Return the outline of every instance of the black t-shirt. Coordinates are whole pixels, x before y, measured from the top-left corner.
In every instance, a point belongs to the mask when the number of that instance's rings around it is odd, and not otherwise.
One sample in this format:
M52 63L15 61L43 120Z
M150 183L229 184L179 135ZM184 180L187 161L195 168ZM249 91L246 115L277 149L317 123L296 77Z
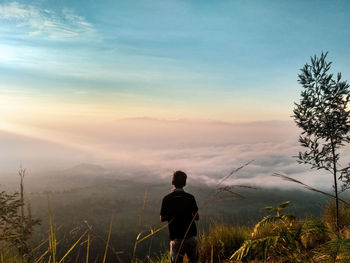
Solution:
M181 189L175 189L174 191L167 195L163 198L161 210L160 215L168 221L170 221L169 226L170 240L179 239L183 239L188 228L190 225L190 228L185 238L189 238L197 235L197 231L195 223L193 219L194 216L198 210L198 208L194 196L190 194L185 192Z

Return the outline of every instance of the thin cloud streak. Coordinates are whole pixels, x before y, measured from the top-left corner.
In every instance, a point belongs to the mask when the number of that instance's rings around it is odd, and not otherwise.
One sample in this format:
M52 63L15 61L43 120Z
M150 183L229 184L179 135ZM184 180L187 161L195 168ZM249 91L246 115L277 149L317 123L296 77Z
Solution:
M13 1L12 3L0 5L0 20L10 21L15 23L18 28L23 28L28 29L28 36L34 36L47 37L55 40L82 37L93 37L96 33L92 24L86 21L85 18L74 13L74 11L66 8L62 9L60 13L30 5L21 4Z

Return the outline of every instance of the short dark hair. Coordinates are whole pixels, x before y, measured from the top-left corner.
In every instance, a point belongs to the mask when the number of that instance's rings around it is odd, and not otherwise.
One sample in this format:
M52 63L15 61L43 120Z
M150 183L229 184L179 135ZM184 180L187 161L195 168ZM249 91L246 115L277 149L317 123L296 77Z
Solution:
M183 171L177 170L179 171L175 171L173 175L172 181L172 185L173 185L177 188L181 188L185 186L186 184L187 175Z

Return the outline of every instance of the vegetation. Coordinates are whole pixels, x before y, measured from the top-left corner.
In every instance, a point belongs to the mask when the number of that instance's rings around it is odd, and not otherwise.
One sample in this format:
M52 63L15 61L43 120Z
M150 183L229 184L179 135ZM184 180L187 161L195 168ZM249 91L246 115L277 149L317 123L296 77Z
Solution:
M199 238L199 258L200 262L209 262L212 260L216 262L223 262L231 256L232 252L237 250L249 236L249 228L244 226L236 227L231 225L223 224L213 224L209 229L209 231L201 234Z
M317 219L310 217L298 222L294 216L289 214L279 213L290 203L288 201L281 204L277 207L265 207L264 209L271 211L276 211L276 215L270 215L265 217L256 224L251 234L251 239L246 240L243 244L230 258L234 260L241 260L244 258L259 258L271 262L306 262L308 261L315 262L309 251L326 238L326 229Z
M46 193L36 193L26 194L25 198L31 201L34 216L42 218L42 224L35 227L34 235L31 240L35 245L33 249L33 257L40 262L53 262L53 258L58 262L75 262L76 258L80 262L102 262L105 257L105 262L130 262L134 256L134 262L166 262L168 255L160 252L168 250L168 240L166 228L158 231L162 226L158 218L160 202L159 198L167 188L167 184L155 185L151 183L139 183L131 181L125 181L111 180L91 187ZM207 201L209 196L214 197L201 212L201 218L199 226L200 234L200 245L199 249L201 262L221 262L229 257L242 245L244 241L249 239L254 225L259 219L268 215L269 211L258 209L269 204L277 205L279 201L286 197L292 199L294 204L283 209L302 218L309 213L320 216L322 212L320 205L325 203L326 199L318 194L301 191L292 191L272 189L240 189L240 195L246 198L234 199L225 197L234 187L220 187L215 191L209 187L200 185L192 186L188 190L196 195L198 203L203 203ZM330 228L332 219L331 208L326 208L323 212ZM344 206L342 212L345 219L348 215ZM20 217L22 211L18 208L16 213ZM24 262L19 255L16 262ZM148 189L145 195L144 188ZM136 241L136 250L133 256ZM20 200L18 193L16 198ZM156 234L149 236L152 232Z
M326 62L327 53L322 53L319 58L315 56L311 58L311 65L307 64L302 68L299 77L299 82L303 87L300 103L295 105L294 114L294 119L296 123L303 131L299 139L300 145L308 149L304 152L299 152L299 162L311 165L311 168L322 169L331 173L333 177L335 198L335 216L336 226L339 232L339 208L338 185L338 179L342 183L341 192L350 187L350 166L345 167L340 169L340 149L344 144L350 142L350 114L349 105L350 95L349 84L345 81L341 81L341 73L338 73L336 79L329 73L331 62Z
M18 193L10 194L3 191L0 194L0 250L2 258L7 257L12 257L12 255L18 255L22 262L31 262L33 258L32 249L30 241L33 232L32 230L35 225L39 223L39 220L34 220L19 213L19 209L23 209L23 204L20 197L19 197Z

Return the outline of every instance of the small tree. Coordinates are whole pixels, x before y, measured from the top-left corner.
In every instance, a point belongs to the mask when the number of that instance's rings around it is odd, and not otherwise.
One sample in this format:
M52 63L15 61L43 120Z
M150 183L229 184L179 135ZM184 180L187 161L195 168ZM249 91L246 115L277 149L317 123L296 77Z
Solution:
M298 81L302 86L301 99L299 104L295 103L294 114L293 116L297 126L303 130L299 138L300 145L308 149L304 152L299 152L298 158L298 162L311 165L311 168L322 169L328 171L332 174L334 183L335 203L336 211L335 215L337 232L339 229L338 181L340 181L342 191L346 190L350 185L350 166L340 169L340 148L346 143L350 142L350 136L348 136L350 129L350 111L348 107L350 97L349 84L345 81L341 81L341 73L338 73L336 78L329 73L331 62L326 62L327 53L322 53L320 57L311 57L311 65L307 64L301 69Z
M32 260L30 245L28 243L29 238L32 234L32 227L38 224L40 222L38 220L34 220L25 216L23 218L19 211L23 206L21 199L17 194L19 193L9 194L4 191L0 191L0 196L0 253L16 249L18 253L22 258L22 262L31 262Z
M22 204L21 209L21 213L22 221L24 221L24 188L23 183L26 170L26 169L21 166L20 167L18 173L18 174L20 177L20 200Z
M18 172L20 179L20 193L16 192L17 193L10 194L4 191L0 191L0 254L7 251L17 250L18 255L22 257L22 262L33 262L33 252L31 248L30 240L32 235L34 226L40 223L40 221L36 219L32 219L29 202L27 205L28 209L28 216L25 215L24 210L24 187L23 182L26 170L21 167Z

